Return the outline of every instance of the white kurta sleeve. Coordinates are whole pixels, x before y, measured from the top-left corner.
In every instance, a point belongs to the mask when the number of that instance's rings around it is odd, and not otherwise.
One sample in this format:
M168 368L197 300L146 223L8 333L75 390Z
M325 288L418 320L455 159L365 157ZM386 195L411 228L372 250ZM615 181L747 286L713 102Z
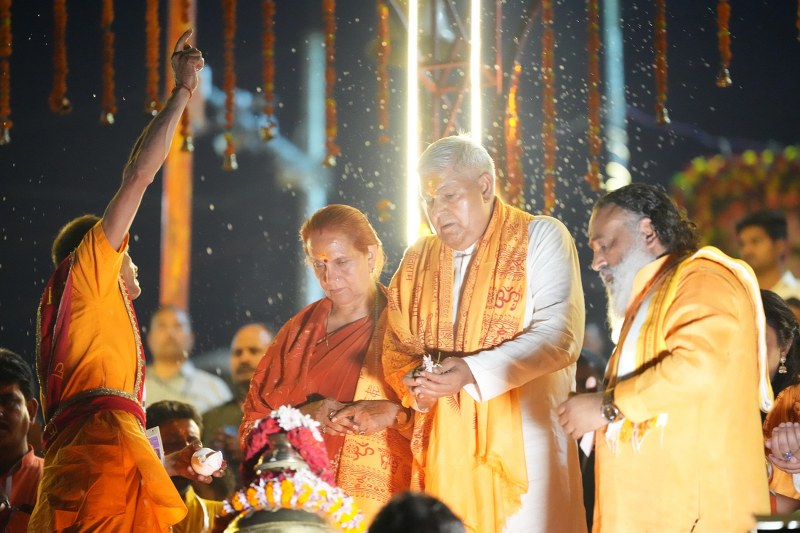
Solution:
M577 361L583 340L585 317L585 308L577 252L572 236L561 222L553 218L540 216L529 223L529 241L526 265L527 283L525 327L519 335L492 348L464 358L476 381L476 385L468 385L463 389L477 401L487 401L509 390L525 384L541 376L564 368Z

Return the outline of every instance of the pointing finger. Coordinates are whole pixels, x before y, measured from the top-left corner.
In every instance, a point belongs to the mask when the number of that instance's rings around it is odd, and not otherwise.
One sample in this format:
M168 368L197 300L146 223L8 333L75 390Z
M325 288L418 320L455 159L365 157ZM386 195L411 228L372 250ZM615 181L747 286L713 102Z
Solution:
M192 35L193 31L191 28L185 31L178 40L175 46L174 53L176 54L180 52L187 46L189 46L187 42L189 38Z

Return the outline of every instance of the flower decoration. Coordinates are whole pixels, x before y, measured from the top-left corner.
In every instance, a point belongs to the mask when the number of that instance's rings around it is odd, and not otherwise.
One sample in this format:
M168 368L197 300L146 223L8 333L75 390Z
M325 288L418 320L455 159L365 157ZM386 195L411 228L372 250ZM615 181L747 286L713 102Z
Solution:
M672 190L676 201L686 209L690 218L697 224L703 243L716 245L724 250L734 248L733 231L736 222L748 213L765 208L783 210L788 214L797 213L800 208L800 163L800 146L789 146L782 150L746 151L739 155L730 156L716 155L708 158L700 157L694 159L684 170L673 177Z
M242 469L245 487L234 493L230 500L225 501L220 515L224 523L242 512L273 511L285 508L315 513L343 532L356 533L365 531L362 514L351 497L333 485L334 479L318 422L294 408L287 406L282 406L257 423L248 437ZM263 456L268 456L276 447L270 437L283 432L291 445L301 456L309 467L295 470L290 468L264 469L256 475L254 469Z
M253 468L258 462L262 455L268 454L273 450L273 445L269 437L276 433L284 432L289 442L301 455L313 473L329 483L333 483L334 479L321 433L318 428L319 423L295 409L288 406L283 406L272 412L270 416L258 422L249 436L245 453L245 460L242 464L242 475L246 482L254 477Z
M351 533L363 532L366 528L363 522L363 515L351 497L346 495L342 490L324 481L306 469L296 471L285 471L273 476L261 476L247 487L237 491L229 501L225 501L221 513L223 518L243 512L267 510L274 511L284 508L307 511L320 515L340 531Z

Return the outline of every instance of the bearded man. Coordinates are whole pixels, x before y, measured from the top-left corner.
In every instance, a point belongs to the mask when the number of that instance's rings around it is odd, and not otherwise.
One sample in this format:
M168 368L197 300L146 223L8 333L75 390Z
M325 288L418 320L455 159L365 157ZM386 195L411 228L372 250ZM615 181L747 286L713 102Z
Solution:
M589 243L593 251L592 268L599 273L609 295L609 313L618 330L618 342L606 371L604 392L575 395L557 409L562 426L575 438L596 429L597 469L594 532L687 532L750 531L755 514L769 514L769 499L765 472L759 408L769 410L772 400L765 355L764 318L757 281L750 267L711 247L698 248L695 227L662 190L646 184L633 184L607 194L595 203L589 225Z

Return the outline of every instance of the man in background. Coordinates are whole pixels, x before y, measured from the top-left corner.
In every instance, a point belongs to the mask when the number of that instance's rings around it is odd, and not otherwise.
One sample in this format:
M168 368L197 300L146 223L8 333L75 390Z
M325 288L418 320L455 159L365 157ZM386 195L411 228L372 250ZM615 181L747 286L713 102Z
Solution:
M6 349L0 348L0 531L8 533L26 533L30 516L36 503L37 491L43 468L43 460L35 455L33 447L28 443L27 434L36 414L38 403L33 394L33 377L29 366L19 355Z
M776 211L765 211L750 214L737 223L736 230L739 246L740 255L751 267L756 274L760 288L773 291L785 300L792 297L800 299L800 282L786 266L786 261L790 251L787 222L784 214Z
M147 334L147 346L154 362L147 367L147 395L146 400L148 405L165 400L174 400L193 405L201 414L230 400L232 396L229 388L223 379L198 368L189 359L194 342L194 336L189 315L183 310L170 306L165 306L158 309L151 318L149 330Z
M258 364L272 340L274 334L262 323L251 323L241 327L233 337L230 352L230 365L235 397L227 402L208 411L203 416L203 443L222 452L229 465L228 473L225 478L215 479L209 487L201 487L205 490L213 489L215 499L223 499L229 496L242 480L238 469L242 461L242 452L239 442L238 429L243 417L242 405L247 395L252 377Z
M160 432L164 453L168 454L180 451L188 445L199 443L202 430L202 421L196 409L188 403L166 400L149 405L146 411L146 421L147 429L158 427ZM206 500L198 496L191 485L190 480L184 477L172 476L172 482L180 495L188 511L184 519L177 524L172 526L172 533L210 533L213 529L215 515L222 509L222 502Z

